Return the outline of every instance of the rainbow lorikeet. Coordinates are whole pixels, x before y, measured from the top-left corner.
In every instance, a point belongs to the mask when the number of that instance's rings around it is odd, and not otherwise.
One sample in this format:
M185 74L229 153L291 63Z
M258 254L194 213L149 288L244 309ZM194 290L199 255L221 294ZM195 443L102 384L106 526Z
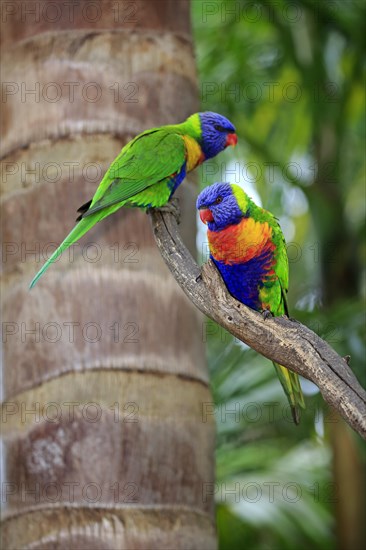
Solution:
M281 229L275 217L269 212L257 206L239 186L226 183L217 183L202 190L197 200L200 218L208 227L207 233L211 258L218 269L229 291L236 299L253 309L262 312L270 312L275 316L288 315L286 296L288 288L289 271L285 240ZM299 422L299 407L305 407L298 376L281 365L274 363L277 374L289 401L293 418L297 425Z
M188 173L206 160L215 156L230 145L236 145L237 138L233 124L223 116L212 112L203 112L191 115L187 120L179 124L150 129L142 133L126 144L108 169L91 200L79 208L80 215L74 228L43 266L31 282L30 289L34 286L40 277L59 256L97 223L123 206L146 208L158 208L165 205Z

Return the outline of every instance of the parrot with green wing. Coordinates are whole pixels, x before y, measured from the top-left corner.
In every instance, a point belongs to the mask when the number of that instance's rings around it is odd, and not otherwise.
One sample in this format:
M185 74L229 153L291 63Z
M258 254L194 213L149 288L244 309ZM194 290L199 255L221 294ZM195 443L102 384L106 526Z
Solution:
M187 174L206 160L214 157L229 145L236 146L237 138L233 124L222 115L212 112L200 112L192 115L182 123L153 128L143 132L124 146L105 174L92 199L78 209L79 214L78 223L42 267L30 284L31 289L47 269L65 250L77 241L98 222L125 206L146 209L163 207L170 199Z
M201 219L208 227L207 234L211 259L218 269L231 295L242 303L255 310L265 313L269 312L274 316L288 315L286 296L288 288L289 271L285 240L281 229L276 219L271 213L256 205L240 186L227 183L216 183L202 191L198 197L196 205ZM305 405L298 375L274 362L274 366L289 402L294 422L298 425L300 417L299 407L304 409Z

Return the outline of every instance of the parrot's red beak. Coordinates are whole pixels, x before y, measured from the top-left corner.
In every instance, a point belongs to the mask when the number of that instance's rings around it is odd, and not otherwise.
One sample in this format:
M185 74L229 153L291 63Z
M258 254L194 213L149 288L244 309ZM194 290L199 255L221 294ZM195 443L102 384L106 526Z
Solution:
M210 209L202 207L204 208L200 209L199 213L201 221L206 224L209 222L214 221L213 215Z
M226 142L226 146L236 146L238 139L236 133L229 133L227 136Z

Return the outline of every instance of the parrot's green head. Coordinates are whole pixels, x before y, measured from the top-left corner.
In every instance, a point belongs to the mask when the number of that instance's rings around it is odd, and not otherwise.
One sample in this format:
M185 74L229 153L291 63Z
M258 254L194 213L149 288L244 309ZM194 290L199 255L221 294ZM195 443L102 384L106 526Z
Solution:
M230 145L235 146L237 141L236 129L230 121L222 115L212 112L206 112L196 113L188 118L185 124L187 128L188 133L199 142L206 159L212 158L222 151Z

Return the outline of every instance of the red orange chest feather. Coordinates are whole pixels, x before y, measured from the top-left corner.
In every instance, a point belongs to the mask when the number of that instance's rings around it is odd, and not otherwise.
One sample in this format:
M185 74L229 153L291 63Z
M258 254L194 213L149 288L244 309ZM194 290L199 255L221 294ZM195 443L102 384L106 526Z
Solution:
M232 225L227 228L217 232L208 230L208 237L211 255L217 260L228 264L241 263L246 262L253 258L258 256L263 252L267 250L274 250L275 246L271 239L272 233L272 229L267 222L258 222L251 218L245 218L238 224Z

